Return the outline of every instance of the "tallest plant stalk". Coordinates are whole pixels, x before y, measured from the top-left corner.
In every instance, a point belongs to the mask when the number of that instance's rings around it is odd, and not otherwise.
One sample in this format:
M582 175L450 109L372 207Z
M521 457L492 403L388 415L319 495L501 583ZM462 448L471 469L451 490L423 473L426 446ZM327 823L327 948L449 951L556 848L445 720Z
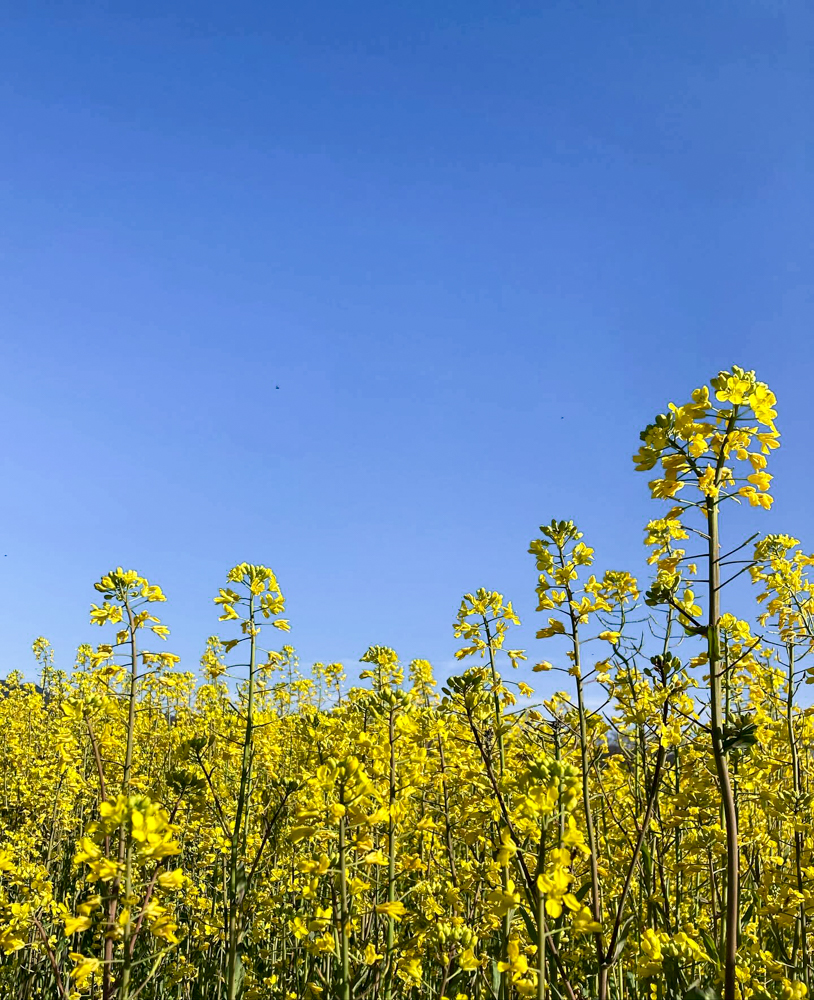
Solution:
M709 612L707 625L712 747L725 823L727 863L724 969L724 1000L736 1000L736 981L739 928L739 844L737 811L724 744L724 727L725 721L722 702L722 678L727 666L721 655L719 629L720 607L720 556L718 514L718 501L709 496L706 501L707 526L708 530Z
M709 603L707 623L700 622L692 588L685 589L683 599L678 596L684 551L679 549L677 558L661 560L660 578L647 603L668 603L681 613L689 634L706 635L712 748L726 838L726 894L723 935L724 943L724 1000L736 1000L738 948L740 932L739 891L739 843L737 810L727 756L728 748L744 744L740 728L734 740L725 728L732 723L724 697L724 681L729 692L730 663L721 643L720 589L745 570L739 570L722 584L720 575L719 510L724 499L746 500L750 506L770 509L772 501L766 455L779 446L774 395L752 372L734 365L730 371L721 371L706 385L694 390L690 401L680 406L673 403L639 434L643 445L633 458L639 471L661 470L649 484L653 498L675 503L668 515L654 524L678 537L688 537L679 517L696 508L704 512ZM694 501L684 500L682 491L688 486L695 487L702 499ZM686 567L690 576L696 571L692 562Z

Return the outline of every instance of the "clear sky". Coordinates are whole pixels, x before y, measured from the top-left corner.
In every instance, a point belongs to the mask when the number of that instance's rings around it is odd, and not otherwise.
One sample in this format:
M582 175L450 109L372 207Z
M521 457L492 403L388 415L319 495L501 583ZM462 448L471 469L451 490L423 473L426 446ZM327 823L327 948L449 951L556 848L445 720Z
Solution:
M66 667L77 643L105 638L86 623L93 581L116 564L135 568L165 589L169 643L192 668L217 624L212 598L231 564L243 560L271 565L288 599L293 641L304 661L343 659L352 670L369 643L393 645L405 659L425 655L446 673L456 646L451 627L462 592L486 585L515 599L534 658L534 567L526 546L542 521L573 516L597 550L597 566L642 571L641 526L658 511L630 460L641 428L659 410L732 362L756 369L778 394L783 448L772 461L777 499L772 515L751 512L748 528L795 532L814 547L811 519L812 254L812 10L805 0L691 0L679 3L414 0L410 3L230 0L33 1L5 11L0 39L0 106L4 138L0 169L0 298L3 447L0 451L0 672L31 666L30 643L44 633Z

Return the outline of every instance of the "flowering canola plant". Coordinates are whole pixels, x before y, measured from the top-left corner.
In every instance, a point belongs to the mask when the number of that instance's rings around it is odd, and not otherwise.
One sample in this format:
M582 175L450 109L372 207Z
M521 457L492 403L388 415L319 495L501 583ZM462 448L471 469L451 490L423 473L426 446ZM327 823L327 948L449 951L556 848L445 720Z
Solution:
M730 537L730 509L760 518L771 508L770 454L778 445L774 395L754 374L735 366L647 425L635 461L661 508L645 527L647 583L620 569L595 569L600 557L571 520L550 520L532 542L541 649L530 672L562 675L562 690L533 704L526 650L508 647L519 617L506 597L485 587L464 595L453 628L461 671L439 686L426 659L403 664L394 649L373 644L362 657L361 684L348 688L343 665L319 663L302 672L293 647L273 639L289 632L282 589L270 568L245 562L231 569L215 599L223 634L209 636L199 670L189 671L163 646L170 629L153 613L164 592L134 571L118 568L99 579L89 619L103 631L102 643L79 648L72 670L61 670L46 639L33 642L41 677L35 685L12 672L0 686L0 997L41 1000L508 1000L529 996L545 1000L802 1000L811 993L814 962L814 841L811 828L814 715L797 701L800 686L814 681L813 557L789 534ZM746 611L735 580L754 584L755 614Z

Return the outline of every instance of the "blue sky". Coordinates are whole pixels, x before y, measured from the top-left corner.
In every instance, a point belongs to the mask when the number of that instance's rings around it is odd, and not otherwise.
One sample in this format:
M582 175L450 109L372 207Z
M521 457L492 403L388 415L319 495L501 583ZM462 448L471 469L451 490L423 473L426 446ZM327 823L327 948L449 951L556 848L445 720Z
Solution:
M3 446L0 450L0 602L4 672L31 664L30 641L45 633L66 667L78 642L104 638L86 623L93 581L114 565L132 566L165 588L172 648L193 668L217 620L212 598L231 564L244 560L272 565L288 598L293 640L304 662L342 658L350 668L371 642L395 646L405 660L425 655L446 672L456 646L451 627L462 592L486 585L513 598L525 621L520 643L544 655L532 638L535 572L526 546L542 521L573 516L597 551L597 566L642 571L641 526L657 512L630 460L641 428L659 410L732 362L754 368L777 391L784 448L774 459L776 510L751 514L746 529L791 530L810 544L812 319L812 13L803 0L673 3L373 2L46 2L34 1L6 14L0 40L0 110L6 142L0 168L0 298Z

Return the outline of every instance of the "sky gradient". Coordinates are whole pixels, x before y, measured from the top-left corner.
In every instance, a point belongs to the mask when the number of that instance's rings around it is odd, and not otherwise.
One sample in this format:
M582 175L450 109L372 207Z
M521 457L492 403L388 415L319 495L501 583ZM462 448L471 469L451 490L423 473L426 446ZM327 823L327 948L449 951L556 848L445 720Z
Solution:
M642 526L660 510L630 461L640 430L657 412L732 362L754 369L777 393L783 448L773 458L775 510L748 514L745 528L792 532L814 549L811 526L812 240L813 11L801 0L672 3L356 2L34 2L5 13L0 40L0 106L6 139L0 170L0 369L3 375L0 517L1 673L32 669L31 641L46 634L65 668L77 643L109 638L87 624L93 582L114 565L136 568L167 592L168 647L193 669L218 618L211 600L235 561L265 562L279 575L302 661L343 659L351 671L369 643L392 645L405 660L427 656L448 673L456 646L451 627L462 593L484 585L512 597L525 623L518 644L544 655L533 635L535 570L526 547L542 521L573 516L597 551L597 566L643 572Z

